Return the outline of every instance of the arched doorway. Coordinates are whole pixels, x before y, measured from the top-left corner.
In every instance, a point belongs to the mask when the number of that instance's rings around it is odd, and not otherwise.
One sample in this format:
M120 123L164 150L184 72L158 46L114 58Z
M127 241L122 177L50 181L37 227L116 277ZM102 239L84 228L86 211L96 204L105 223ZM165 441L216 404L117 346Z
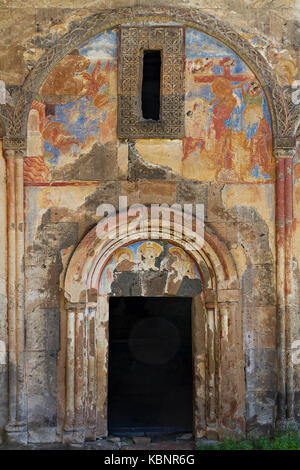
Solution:
M125 298L187 298L191 300L192 310L191 314L193 385L193 433L196 438L207 436L243 435L245 431L244 420L244 381L240 294L233 262L225 246L221 246L219 241L207 231L203 250L187 239L182 240L174 233L166 239L149 240L148 236L128 234L113 240L98 240L96 226L81 242L72 257L65 277L66 349L66 375L64 441L75 440L81 441L108 435L107 406L108 390L107 386L108 374L110 299Z
M142 240L117 249L109 260L101 275L99 293L109 295L108 350L108 385L107 420L109 433L158 433L193 432L193 376L198 374L193 369L193 359L199 355L200 346L197 341L192 341L192 323L194 332L199 326L200 316L192 318L192 299L202 293L202 281L197 267L192 259L179 247L164 241ZM202 335L200 340L203 344L206 338Z

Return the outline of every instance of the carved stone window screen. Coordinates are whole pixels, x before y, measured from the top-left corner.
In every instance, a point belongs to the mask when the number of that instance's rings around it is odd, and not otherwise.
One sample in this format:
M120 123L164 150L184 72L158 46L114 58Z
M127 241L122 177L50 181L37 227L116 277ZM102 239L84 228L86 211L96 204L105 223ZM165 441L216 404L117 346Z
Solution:
M183 27L171 26L160 26L132 27L120 27L119 32L118 93L118 138L184 138L184 76L185 54L185 31ZM142 115L141 99L143 60L145 50L161 50L161 70L160 120L156 121L144 119Z

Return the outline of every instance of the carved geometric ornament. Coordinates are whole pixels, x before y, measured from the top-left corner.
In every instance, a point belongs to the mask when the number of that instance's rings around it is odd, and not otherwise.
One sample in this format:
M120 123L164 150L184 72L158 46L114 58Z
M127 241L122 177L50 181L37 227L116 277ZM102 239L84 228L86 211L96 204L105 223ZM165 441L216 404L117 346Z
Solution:
M184 138L184 72L185 54L184 50L185 36L185 31L183 27L167 26L152 26L148 27L120 27L119 32L118 92L118 138ZM160 101L160 113L159 120L155 121L143 118L141 94L143 74L143 58L145 50L161 50L161 78Z

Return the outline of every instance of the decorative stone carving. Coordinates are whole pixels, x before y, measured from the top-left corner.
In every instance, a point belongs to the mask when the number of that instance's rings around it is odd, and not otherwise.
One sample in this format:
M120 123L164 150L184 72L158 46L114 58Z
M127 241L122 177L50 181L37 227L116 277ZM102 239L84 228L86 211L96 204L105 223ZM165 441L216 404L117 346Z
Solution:
M7 152L12 150L21 155L26 153L25 152L27 147L26 138L25 138L21 136L4 136L3 141L3 146L6 153L7 155Z
M123 138L180 138L184 136L184 90L183 86L184 80L184 27L164 26L154 27L120 27L119 37L120 41L118 107L118 137ZM156 122L143 119L141 107L141 92L143 51L148 49L157 50L162 50L160 120Z
M281 147L279 146L273 149L273 155L277 160L280 159L284 158L285 159L291 159L295 156L296 150L294 147Z

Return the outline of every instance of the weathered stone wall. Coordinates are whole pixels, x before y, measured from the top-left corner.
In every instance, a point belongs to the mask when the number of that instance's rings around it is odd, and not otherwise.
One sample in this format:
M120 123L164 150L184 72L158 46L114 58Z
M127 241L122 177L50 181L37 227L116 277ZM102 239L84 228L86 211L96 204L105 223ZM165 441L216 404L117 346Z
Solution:
M52 71L33 102L28 125L27 156L24 161L26 232L25 278L26 282L26 382L29 441L57 440L57 419L61 431L64 374L65 320L62 308L64 277L70 258L81 239L97 223L96 210L101 203L110 203L117 207L119 195L128 195L128 203L202 203L205 207L205 221L229 249L235 262L242 291L243 323L246 387L246 432L269 434L273 432L276 416L277 380L276 346L275 213L274 162L271 153L271 122L264 94L260 91L258 101L252 100L248 84L233 91L235 119L227 125L233 132L224 140L222 122L211 126L216 88L212 89L212 74L224 74L229 51L227 47L216 53L216 42L209 43L211 50L204 55L193 53L193 45L200 50L204 36L191 35L189 55L187 59L186 80L185 139L120 141L116 134L117 85L117 57L114 32L101 36L104 53L91 41L66 56ZM44 2L16 1L0 2L2 27L0 61L0 77L7 85L6 99L8 103L42 54L81 19L102 9L139 5L149 6L149 2L97 1L87 3L54 1L46 9ZM290 86L297 77L297 58L299 43L297 36L297 8L294 2L237 1L167 2L168 6L196 7L221 19L230 18L231 26L263 53L281 84ZM1 373L0 430L7 422L7 396L6 355L1 348L6 342L6 262L4 256L0 260L0 367ZM297 241L294 248L293 324L293 341L299 341L300 324L299 305L300 279L299 269L300 255ZM300 215L300 174L295 160L295 240L299 239ZM255 80L248 68L237 57L229 56L236 63L229 66L229 75L245 74L242 79ZM0 160L0 217L6 219L4 159ZM300 369L296 359L294 370L297 420L300 420ZM0 241L5 250L5 224L0 225ZM166 2L153 1L153 5L162 5ZM231 76L229 83L239 82Z

